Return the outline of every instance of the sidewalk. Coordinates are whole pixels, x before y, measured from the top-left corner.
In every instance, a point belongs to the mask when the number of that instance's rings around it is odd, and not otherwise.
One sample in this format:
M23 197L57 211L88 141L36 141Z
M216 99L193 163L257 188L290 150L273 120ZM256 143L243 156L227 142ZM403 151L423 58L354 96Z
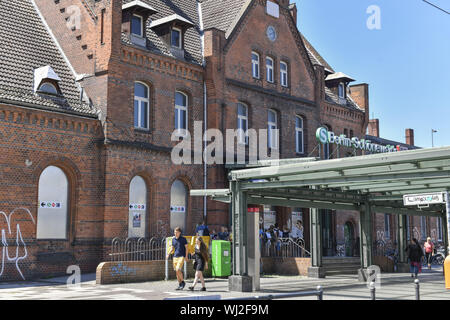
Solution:
M82 277L81 288L71 288L66 286L67 277L41 280L30 282L0 283L0 299L7 300L25 299L30 300L120 300L161 300L167 298L181 298L192 299L199 296L203 299L236 298L250 296L261 296L280 293L315 290L319 284L324 288L324 300L369 300L370 292L365 283L358 282L356 275L343 275L331 276L324 279L314 279L297 276L265 276L261 278L261 291L250 293L228 292L228 279L206 279L206 286L208 291L204 292L197 291L191 292L187 290L193 279L188 279L186 288L182 291L176 291L177 284L176 280L114 285L95 285L95 274L87 274ZM381 287L376 293L377 299L404 300L411 300L415 299L414 279L408 274L397 274L382 274ZM426 270L419 275L421 299L450 299L450 292L445 289L442 273L442 267L431 270ZM308 297L301 300L315 300L317 297ZM196 290L200 289L201 285L197 285Z

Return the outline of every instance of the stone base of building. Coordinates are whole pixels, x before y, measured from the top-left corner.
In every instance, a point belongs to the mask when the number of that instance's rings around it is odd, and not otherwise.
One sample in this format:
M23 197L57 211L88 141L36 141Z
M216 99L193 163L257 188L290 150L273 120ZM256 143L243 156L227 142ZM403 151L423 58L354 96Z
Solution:
M229 291L242 292L252 292L253 288L252 277L248 276L242 276L234 275L229 277Z
M308 270L308 277L313 278L325 278L326 276L325 268L323 267L309 267Z

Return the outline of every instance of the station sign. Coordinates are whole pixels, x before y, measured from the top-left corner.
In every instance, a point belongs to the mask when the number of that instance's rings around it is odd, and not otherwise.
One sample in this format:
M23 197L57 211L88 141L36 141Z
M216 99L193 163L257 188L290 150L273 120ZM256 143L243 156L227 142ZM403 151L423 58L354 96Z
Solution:
M317 141L323 144L334 144L352 148L357 149L368 151L374 153L379 153L396 152L401 150L400 146L396 146L390 145L385 146L373 143L369 140L365 139L360 139L356 137L349 138L344 135L343 134L339 136L324 127L319 127L316 132L316 137Z
M439 192L435 193L420 194L412 195L404 195L403 198L405 207L406 206L418 206L422 205L441 204L446 202L445 200L445 196L443 192Z

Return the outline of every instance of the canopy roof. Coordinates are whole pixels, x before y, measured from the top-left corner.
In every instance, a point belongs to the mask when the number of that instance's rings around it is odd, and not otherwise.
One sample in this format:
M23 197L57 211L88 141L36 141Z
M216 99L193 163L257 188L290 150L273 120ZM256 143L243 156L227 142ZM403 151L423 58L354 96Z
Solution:
M212 190L191 190L191 196L209 196L218 201L231 202L233 194L232 189L246 193L248 204L269 204L282 206L345 210L360 210L362 206L369 204L372 212L400 214L442 216L444 209L440 204L421 209L414 207L405 208L403 204L403 195L436 192L446 192L450 190L450 147L425 149L387 153L320 161L313 159L306 161L288 164L277 165L248 169L230 171L230 189Z

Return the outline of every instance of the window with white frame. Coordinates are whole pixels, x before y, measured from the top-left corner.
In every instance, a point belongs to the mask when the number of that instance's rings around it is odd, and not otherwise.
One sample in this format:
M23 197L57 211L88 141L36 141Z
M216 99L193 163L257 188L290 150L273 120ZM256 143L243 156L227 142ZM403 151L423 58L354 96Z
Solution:
M345 85L342 83L340 83L338 87L338 93L340 98L345 98Z
M281 63L280 61L280 82L282 86L287 87L288 87L288 67L287 63L282 61Z
M135 82L134 95L134 124L135 128L145 129L148 130L149 128L149 87L143 83L139 82Z
M295 128L296 132L296 152L302 154L304 153L304 131L303 133L304 125L303 118L299 116L296 116L296 124Z
M186 131L188 128L188 98L186 94L180 92L176 92L175 99L175 129L179 131L179 134L184 135Z
M131 21L131 34L141 37L145 36L144 35L143 22L143 17L138 15L133 14Z
M237 127L239 131L238 142L242 144L248 144L248 108L245 104L241 103L238 103L238 117L237 121L238 121Z
M273 83L274 81L274 61L272 58L268 57L266 57L266 80L269 82Z
M385 239L390 239L390 229L391 231L390 224L390 216L389 214L385 214L384 216L385 224L385 228L384 232L385 236Z
M417 239L420 240L425 240L427 237L427 223L426 218L425 216L421 216L421 239Z
M277 119L277 115L276 111L272 110L268 110L268 147L272 149L277 149L278 147L278 132Z
M252 52L252 74L253 78L255 78L259 79L260 77L260 57L258 53L254 52Z
M184 183L179 180L175 180L171 186L170 201L170 227L172 230L177 227L181 228L183 232L185 231L187 211L187 197L188 191Z
M171 43L172 47L180 48L181 50L182 46L182 34L181 29L176 28L172 28L171 35Z

